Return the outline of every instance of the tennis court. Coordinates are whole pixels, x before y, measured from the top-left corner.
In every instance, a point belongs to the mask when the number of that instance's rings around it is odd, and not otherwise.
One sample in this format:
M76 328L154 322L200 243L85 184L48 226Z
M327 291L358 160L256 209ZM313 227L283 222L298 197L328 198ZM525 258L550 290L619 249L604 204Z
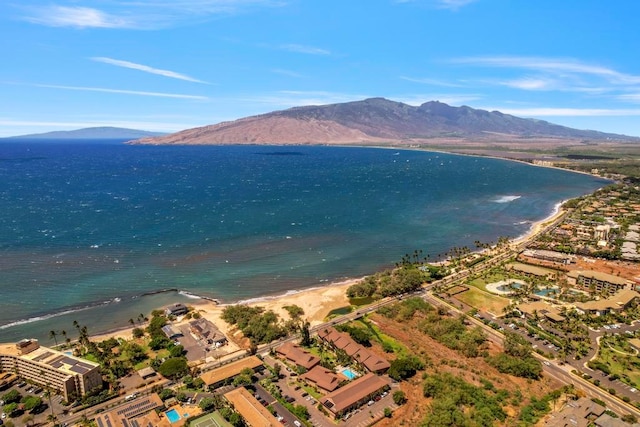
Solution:
M232 427L232 425L225 420L223 418L218 412L215 412L204 416L190 422L189 427Z

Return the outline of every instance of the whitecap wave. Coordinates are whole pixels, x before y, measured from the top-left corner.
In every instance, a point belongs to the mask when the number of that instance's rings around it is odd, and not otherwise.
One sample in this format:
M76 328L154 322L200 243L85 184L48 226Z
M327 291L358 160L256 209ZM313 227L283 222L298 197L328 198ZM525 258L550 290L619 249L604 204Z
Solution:
M19 320L2 325L0 325L0 330L2 330L17 326L36 322L70 314L88 310L94 308L101 306L105 306L111 304L116 304L121 302L121 298L116 297L110 300L105 301L76 308L69 309L40 316L35 316L30 318L24 319Z
M519 195L504 195L506 196L501 196L493 200L493 202L498 203L508 203L516 200L522 197Z
M187 298L194 299L202 299L202 297L198 295L191 293L187 291L179 291L178 293L183 296Z

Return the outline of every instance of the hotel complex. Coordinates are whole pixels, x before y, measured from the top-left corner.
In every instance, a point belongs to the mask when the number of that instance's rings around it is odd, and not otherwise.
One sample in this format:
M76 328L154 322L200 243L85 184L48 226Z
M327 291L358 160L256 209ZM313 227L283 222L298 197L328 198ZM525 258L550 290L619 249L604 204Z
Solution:
M68 401L74 400L74 397L80 397L97 387L101 387L102 381L99 364L86 360L52 349L40 346L36 339L23 340L14 345L6 345L0 346L0 370L4 372L10 372L44 387L48 387L59 392Z

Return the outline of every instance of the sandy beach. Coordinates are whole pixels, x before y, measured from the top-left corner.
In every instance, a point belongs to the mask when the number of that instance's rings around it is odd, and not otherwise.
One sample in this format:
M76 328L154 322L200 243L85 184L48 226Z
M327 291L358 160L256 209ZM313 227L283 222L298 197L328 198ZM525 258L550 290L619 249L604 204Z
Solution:
M286 321L289 317L283 306L296 305L304 310L303 318L309 321L312 326L321 323L332 310L343 307L348 306L349 302L346 293L348 287L363 279L352 279L323 286L277 296L267 297L246 303L250 306L260 306L273 311ZM219 304L206 299L198 299L187 305L192 307L205 318L215 324L221 332L228 336L232 334L231 328L221 317L226 304ZM132 339L133 327L91 336L92 341L101 341L113 337L127 339Z
M309 321L312 326L321 323L332 310L350 305L345 293L349 286L364 279L356 278L304 290L256 299L246 303L250 306L260 306L273 311L286 321L289 317L284 307L290 305L297 305L304 310L304 318ZM213 323L227 336L231 338L233 334L232 328L221 318L223 310L228 304L219 304L214 301L203 299L194 299L190 305L205 318ZM511 240L512 248L531 239L547 226L566 213L559 204L550 216L534 223L526 234ZM132 339L133 328L126 328L92 336L92 340L101 341L113 337L127 339ZM185 322L189 320L181 320Z

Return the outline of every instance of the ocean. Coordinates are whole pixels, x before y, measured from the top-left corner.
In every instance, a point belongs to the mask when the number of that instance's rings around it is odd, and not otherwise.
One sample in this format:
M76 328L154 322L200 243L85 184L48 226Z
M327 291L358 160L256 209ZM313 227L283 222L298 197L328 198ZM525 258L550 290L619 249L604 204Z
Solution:
M49 330L75 332L73 321L87 326L91 334L128 325L130 319L164 305L201 296L231 303L318 286L353 277L360 277L391 266L405 254L419 249L433 261L443 257L451 247L474 246L474 241L495 242L501 236L515 237L525 234L534 222L549 216L561 201L589 193L609 182L591 176L504 160L419 151L342 147L296 146L131 146L119 144L39 143L25 141L0 145L0 343L33 336L47 343Z

